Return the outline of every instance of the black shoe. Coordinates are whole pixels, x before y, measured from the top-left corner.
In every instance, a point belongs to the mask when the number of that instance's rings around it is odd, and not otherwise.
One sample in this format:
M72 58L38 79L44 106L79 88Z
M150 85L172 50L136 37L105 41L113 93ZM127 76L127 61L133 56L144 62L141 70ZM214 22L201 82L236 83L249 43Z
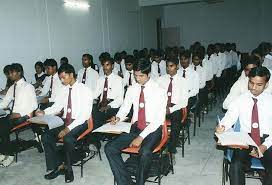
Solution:
M65 182L68 183L73 182L74 178L74 175L72 170L66 170L65 173Z
M60 169L56 169L54 170L48 174L47 174L43 177L48 180L54 179L60 175L64 175L64 170L62 169L58 170Z

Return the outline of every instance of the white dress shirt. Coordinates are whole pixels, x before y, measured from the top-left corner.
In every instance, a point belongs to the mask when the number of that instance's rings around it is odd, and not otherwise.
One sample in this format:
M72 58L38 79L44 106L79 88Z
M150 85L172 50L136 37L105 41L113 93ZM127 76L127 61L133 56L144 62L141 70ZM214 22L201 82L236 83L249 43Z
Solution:
M238 57L237 53L235 51L231 50L230 53L230 54L232 57L232 66L237 66L239 58Z
M58 73L55 73L55 75L53 75L53 82L51 98L49 98L49 102L55 102L56 97L59 92L61 91L64 86L61 81L58 75ZM38 96L48 96L49 90L50 90L51 80L52 74L51 76L47 76L44 81L44 86L43 86L41 94Z
M151 67L151 77L155 80L161 76L167 74L166 71L166 61L162 60L161 59L160 63L158 63L154 61L152 62ZM160 70L160 74L159 76L158 69L158 65L159 64Z
M13 108L13 112L15 113L19 113L21 116L30 115L33 111L37 109L38 105L37 106L37 101L34 86L28 83L23 79L23 78L16 82L15 97L15 103ZM1 109L9 107L9 104L12 103L13 105L13 100L14 100L13 96L14 90L14 84L8 89L7 93L0 104L0 107Z
M219 68L217 72L216 77L220 77L222 75L222 71L225 69L226 63L226 59L227 61L225 53L223 53L219 52L218 55L218 59L217 57L218 63L218 68Z
M185 78L187 82L188 86L188 94L189 98L192 97L196 96L199 92L199 77L197 72L193 69L192 65L191 65L185 69L182 66L178 71L178 76L179 74L182 78L183 77L183 73L184 69L186 71L185 74Z
M263 66L269 68L267 69L272 69L272 54L267 54L264 59L264 61L262 65Z
M145 104L145 112L146 120L149 124L147 126L140 134L141 137L144 138L156 130L162 125L164 124L166 114L167 96L165 92L153 79L149 79L147 83L144 85L145 87L143 91L144 92ZM138 120L138 116L139 100L141 89L141 85L137 83L128 88L123 105L120 108L116 116L120 118L120 121L126 120L125 119L130 110L132 105L133 105L133 114L132 121L133 123L137 121Z
M198 66L192 65L194 70L195 66L196 68L196 72L198 73L199 79L199 89L201 89L205 87L206 83L206 72L204 68L199 65Z
M244 93L240 96L235 101L231 103L227 112L222 120L221 120L220 124L224 126L225 126L225 130L226 130L230 129L233 124L239 119L241 127L240 132L251 133L251 121L253 105L254 105L253 97L257 99L258 115L259 120L260 136L261 137L265 134L270 135L269 137L265 139L264 145L268 148L272 145L272 126L271 122L272 118L272 103L271 105L272 99L272 95L268 93L263 92L263 93L256 97L253 96L250 92L251 91L246 91L248 92Z
M108 77L107 75L108 81L108 86L107 95L107 99L113 99L113 101L108 104L112 108L119 108L122 104L123 103L124 91L123 79L117 75L113 73L111 73ZM97 82L97 86L94 97L97 98L101 95L100 101L101 103L102 99L104 91L104 87L105 77L107 76L100 76Z
M205 68L206 76L205 74L206 78L206 81L204 82L209 81L213 79L214 72L213 70L214 68L212 59L213 59L212 57L208 57L208 55L206 55L203 60L202 63L204 70Z
M78 126L82 124L91 117L93 100L93 95L90 89L84 84L80 83L77 80L73 85L73 86L68 85L63 88L62 89L61 93L57 96L55 103L50 107L44 110L45 114L48 115L54 115L59 113L63 109L64 111L63 118L66 118L68 101L69 93L69 88L72 88L71 94L72 110L72 119L74 119L74 121L69 125L68 126L69 130L71 130Z
M230 53L231 52L225 51L226 59L225 69L231 68L232 64L232 57Z
M126 70L124 74L123 82L124 86L129 86L129 80L131 74L131 81L132 85L136 83L135 76L134 78L133 70L130 71Z
M175 111L179 110L186 107L188 103L188 86L187 82L184 78L177 74L172 77L173 79L172 82L172 92L171 103L175 105L174 106L169 108L171 113ZM160 76L157 81L161 88L163 88L165 92L168 96L168 89L170 82L170 77L171 77L168 73L167 75Z
M125 64L123 60L122 60L120 64L119 64L115 62L114 64L114 68L113 71L116 72L114 73L118 75L118 72L121 72L120 70L120 66L122 70L122 73L124 76L126 69Z
M112 72L117 75L118 75L118 70L116 66L115 68L116 63L114 63L113 66L113 68ZM99 69L99 76L104 76L103 66L102 65Z
M93 93L96 89L97 79L98 81L99 76L97 72L98 71L96 71L90 67L88 67L86 71L86 80L85 82L86 86L90 88ZM79 70L78 74L77 79L79 82L82 82L83 77L85 70L85 68L84 68L80 70Z

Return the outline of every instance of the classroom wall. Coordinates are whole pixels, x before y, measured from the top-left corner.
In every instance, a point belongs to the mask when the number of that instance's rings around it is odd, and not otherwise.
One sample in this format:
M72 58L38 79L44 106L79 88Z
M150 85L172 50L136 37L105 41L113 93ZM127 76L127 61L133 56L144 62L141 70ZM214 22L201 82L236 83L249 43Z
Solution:
M225 0L225 2L216 4L196 3L189 4L171 5L164 7L164 27L180 27L180 43L186 47L189 47L194 41L199 41L205 45L217 42L236 42L240 51L250 51L256 47L262 40L271 41L272 26L271 22L272 18L271 12L272 2L271 0Z
M113 53L124 49L131 53L133 49L140 49L144 47L156 47L156 19L162 16L162 7L157 7L139 8L137 0L88 0L91 6L88 10L71 9L64 7L63 0L2 0L0 3L0 49L1 53L0 58L0 78L1 82L0 87L5 86L5 79L2 70L5 65L14 62L18 62L24 65L25 75L29 82L34 81L34 63L39 60L43 61L47 58L52 57L58 61L62 56L67 56L78 71L81 67L81 58L82 54L88 52L93 55L96 63L98 63L98 57L101 52L106 51Z

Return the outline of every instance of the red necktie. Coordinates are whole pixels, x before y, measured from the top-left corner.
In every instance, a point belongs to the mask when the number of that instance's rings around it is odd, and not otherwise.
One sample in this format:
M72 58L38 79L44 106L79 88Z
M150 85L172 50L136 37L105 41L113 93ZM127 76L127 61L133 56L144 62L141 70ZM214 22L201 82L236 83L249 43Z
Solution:
M67 107L67 111L66 115L65 126L69 126L71 124L72 118L72 105L71 94L72 88L69 88L68 102Z
M87 69L86 67L83 75L82 82L84 85L86 81L86 73Z
M15 103L15 95L17 83L15 81L14 85L13 96L13 102L11 110L11 113L13 113L13 111Z
M53 80L53 76L52 74L51 81L49 92L49 97L50 99L52 94Z
M129 77L129 86L133 85L132 84L132 80L131 77L132 73L130 72L129 71L130 76Z
M197 68L195 65L194 68L195 72Z
M183 78L185 78L185 76L186 70L183 70Z
M260 134L259 123L258 112L257 101L259 101L255 98L253 98L254 103L252 111L251 128L251 136L254 141L258 146L261 145Z
M173 78L171 76L170 81L168 88L167 94L168 98L167 105L169 108L171 105L172 91L172 82Z
M137 126L140 130L144 130L146 126L146 120L145 111L145 107L144 92L143 93L144 86L141 86L141 91L139 99L138 117L138 121Z
M108 79L106 76L104 84L103 95L101 103L101 106L104 107L107 105L107 98L108 84Z
M161 76L161 72L159 62L158 64L158 72L159 76Z

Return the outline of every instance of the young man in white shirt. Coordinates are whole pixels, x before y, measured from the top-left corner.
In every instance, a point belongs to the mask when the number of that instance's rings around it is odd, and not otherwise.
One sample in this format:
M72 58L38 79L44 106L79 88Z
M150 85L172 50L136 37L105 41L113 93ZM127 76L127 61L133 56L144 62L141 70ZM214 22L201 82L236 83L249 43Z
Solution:
M177 153L176 147L178 142L179 134L182 127L182 122L181 124L182 117L182 113L181 109L186 107L188 103L188 88L187 81L179 75L177 74L178 66L179 62L177 58L166 59L166 65L167 73L169 74L161 76L157 81L161 88L163 88L166 93L167 93L167 97L166 118L171 120L171 131L170 136L169 147L168 148L170 152L174 154Z
M58 71L59 76L62 82L65 86L62 91L57 97L55 102L52 106L48 108L43 111L36 111L36 116L47 115L55 115L63 110L64 125L47 131L42 135L42 140L44 148L46 161L47 170L49 173L44 176L45 179L50 180L55 178L60 175L65 173L65 183L72 182L74 178L71 161L76 144L78 136L84 132L88 127L87 120L91 117L92 109L93 95L91 91L87 86L76 80L76 76L75 71L72 65L68 64L63 64ZM65 154L65 158L64 165L62 160L60 159L56 144L60 139L63 139L63 146Z
M15 63L10 66L9 77L15 83L8 89L7 93L0 104L0 109L9 109L9 105L11 105L10 115L0 119L0 136L1 140L0 149L0 163L4 166L9 166L13 162L14 158L14 151L11 144L9 134L10 136L10 130L16 126L24 122L32 116L35 109L37 109L37 102L34 87L23 79L23 68L21 64Z
M125 64L126 70L124 74L123 82L126 89L130 86L136 83L133 73L133 65L136 61L136 59L131 55L127 55L126 59L125 60Z
M130 133L123 133L117 138L109 142L105 145L105 152L115 179L118 185L134 185L121 157L121 150L127 147L140 147L138 168L136 176L136 184L140 185L144 185L145 183L147 172L150 167L152 160L152 151L160 141L162 136L162 124L164 123L166 112L167 99L165 91L159 87L157 83L150 78L151 65L148 59L139 59L134 66L133 70L137 83L129 87L123 104L122 105L116 116L111 118L111 123L114 124L120 121L124 121L133 104L133 111L132 125Z
M263 155L260 159L266 171L263 181L263 185L271 185L272 179L272 134L272 127L271 123L272 117L272 103L272 95L263 91L267 88L270 77L270 73L268 69L264 67L254 67L249 73L249 78L248 87L249 91L244 93L240 96L235 101L231 103L228 110L226 114L219 124L216 128L216 133L222 133L226 131L232 127L239 118L240 125L240 132L248 133L258 146ZM246 164L246 167L250 167L250 156L258 158L257 150L250 148L252 149L235 149L233 155L230 166L230 185L245 185L245 174L244 169Z
M93 113L94 127L96 128L106 123L106 119L107 120L117 113L119 109L123 102L124 94L124 92L123 79L119 76L113 73L114 62L112 58L105 58L101 61L103 69L104 75L105 76L100 76L100 77L97 82L97 87L94 96L95 99L99 98L99 103L95 106L94 107Z
M57 72L58 68L57 62L53 59L46 59L46 60L44 63L45 69L46 67L46 72L48 76L45 78L44 85L41 91L36 94L39 96L44 96L44 97L40 102L41 104L40 109L44 110L44 109L53 105L59 92L63 87L63 86L60 80Z
M165 60L162 59L162 51L158 50L157 49L154 53L153 57L153 61L151 67L151 77L155 80L161 76L166 74L166 64Z
M99 76L97 72L92 68L93 64L93 59L92 55L88 54L83 54L82 59L82 65L84 68L78 71L77 80L82 83L89 87L92 92L94 92L96 89L97 79L98 81Z
M118 73L116 74L121 77L122 78L123 78L126 70L124 60L123 61L121 53L117 52L116 54L115 52L114 59L114 63L115 61L114 67L114 71Z

